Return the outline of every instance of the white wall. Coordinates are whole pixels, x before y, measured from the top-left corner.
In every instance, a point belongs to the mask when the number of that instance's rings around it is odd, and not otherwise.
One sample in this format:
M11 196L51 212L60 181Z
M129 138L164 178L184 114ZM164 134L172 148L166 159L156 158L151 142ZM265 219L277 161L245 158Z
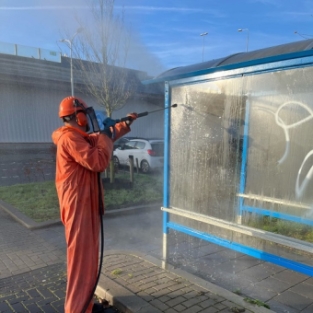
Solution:
M51 132L62 125L61 121L58 117L58 109L60 101L65 97L71 94L63 90L59 90L45 86L27 85L11 83L0 83L0 103L1 107L0 120L0 143L32 143L43 142L47 143L52 142L51 137ZM163 137L163 117L164 111L159 112L139 119L133 124L130 136L137 136L150 138L153 137ZM130 112L141 112L154 110L160 108L141 100L139 101L131 100L120 110L112 115L115 118L121 118ZM95 109L102 109L95 105L91 99L76 92L76 95L81 98L90 106L94 106Z
M164 111L162 110L157 112L149 114L146 116L139 118L133 123L131 127L132 131L127 135L132 136L148 138L164 138ZM141 100L141 102L132 100L123 107L123 108L113 113L113 118L119 119L126 116L128 113L133 112L140 113L145 112L149 112L163 108L146 102Z

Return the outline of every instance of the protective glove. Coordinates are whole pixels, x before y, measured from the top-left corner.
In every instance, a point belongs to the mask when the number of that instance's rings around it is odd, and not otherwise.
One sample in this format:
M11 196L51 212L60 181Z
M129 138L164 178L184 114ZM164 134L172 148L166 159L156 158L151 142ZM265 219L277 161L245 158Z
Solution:
M116 121L108 117L103 121L104 129L111 127L114 127L116 123Z
M116 123L116 121L110 118L107 118L103 121L104 129L100 132L106 135L110 138L112 139L113 137L112 128L114 133L114 127Z
M127 114L128 120L126 121L127 125L131 126L130 125L134 122L133 121L137 119L138 115L137 113L133 112L134 113L129 113Z

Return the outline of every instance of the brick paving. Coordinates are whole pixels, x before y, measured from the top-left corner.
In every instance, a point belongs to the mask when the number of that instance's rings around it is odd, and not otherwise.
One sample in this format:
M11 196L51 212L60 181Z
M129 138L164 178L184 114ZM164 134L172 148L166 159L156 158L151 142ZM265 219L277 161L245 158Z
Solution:
M47 313L52 312L63 312L66 283L66 272L64 263L59 263L23 273L6 278L0 280L0 312L4 313L21 312L31 312L29 313L43 312Z
M123 313L228 312L272 312L264 308L251 305L232 292L238 289L245 296L267 302L273 311L281 313L313 313L313 278L302 274L273 265L221 247L177 234L171 234L169 242L169 263L167 270L162 269L160 258L162 254L162 217L160 211L140 211L133 213L107 214L104 220L105 258L97 294L106 299ZM63 312L63 305L57 308L58 301L64 301L64 286L54 291L53 295L44 292L46 278L33 280L29 277L51 274L55 280L58 271L64 272L65 260L64 226L59 225L33 230L26 228L0 209L0 312L44 312L43 308L48 312L59 312ZM24 276L43 292L36 295L42 298L36 300L26 291L32 289L32 285L22 284ZM7 298L8 290L12 290L11 299ZM49 297L49 304L45 303ZM110 249L120 249L115 251Z
M53 242L49 242L35 232L29 230L19 223L15 222L10 216L0 209L0 279L4 278L21 273L22 273L64 261L65 263L65 246L62 248Z
M114 252L105 257L99 289L110 290L110 286L104 278L105 277L130 291L135 299L134 303L141 306L138 310L136 305L132 308L126 304L116 300L119 307L128 306L123 312L169 313L184 312L188 313L225 312L260 312L247 309L243 306L227 299L191 282L180 276L172 273L138 256L122 253ZM47 313L54 312L63 312L66 283L66 264L62 262L8 277L0 280L0 312L4 313L21 312L28 312L32 313L41 312ZM115 293L111 293L112 298L119 299L118 293L124 293L123 288L117 288ZM144 310L139 300L147 303Z
M199 279L191 279L182 272L176 273L174 268L164 269L160 266L160 262L155 258L137 254L132 254L131 252L113 251L104 256L102 274L97 291L99 295L113 297L107 294L114 294L113 300L119 308L127 305L128 312L137 313L175 313L182 312L187 313L244 312L248 313L255 312L273 312L262 307L253 306L246 302L243 298L224 290L222 291L211 284L203 282Z
M0 280L0 313L11 313L15 312L24 313L51 313L64 312L64 303L66 291L66 263L59 263L47 266ZM111 312L120 313L116 308L111 307Z

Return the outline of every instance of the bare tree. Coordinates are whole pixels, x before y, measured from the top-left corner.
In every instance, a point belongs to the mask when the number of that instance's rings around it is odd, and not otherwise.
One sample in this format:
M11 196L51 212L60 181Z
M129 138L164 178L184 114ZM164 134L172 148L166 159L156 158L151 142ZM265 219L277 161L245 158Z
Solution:
M121 108L133 92L135 84L136 78L133 71L126 69L126 64L130 41L131 34L124 21L124 10L119 14L115 14L114 8L115 0L89 0L92 17L89 24L84 20L77 18L80 27L84 30L76 39L73 48L75 57L77 57L76 64L82 71L86 84L89 93L95 98L99 105L104 106L107 116L111 116L113 111Z

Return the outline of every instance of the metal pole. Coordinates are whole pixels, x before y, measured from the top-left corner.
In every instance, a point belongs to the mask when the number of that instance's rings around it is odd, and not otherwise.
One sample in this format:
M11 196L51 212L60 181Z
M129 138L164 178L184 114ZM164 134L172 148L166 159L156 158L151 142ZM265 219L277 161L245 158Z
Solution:
M202 36L203 40L202 51L202 63L204 60L204 44L205 36L209 33L207 32L203 32L205 33L201 33L200 36Z
M70 41L70 67L71 83L71 95L74 96L74 89L73 74L72 53L72 41Z
M74 86L73 69L72 44L74 39L77 34L82 32L83 30L83 28L78 28L76 32L74 34L71 39L61 39L60 42L67 42L69 44L70 52L70 72L71 90L71 95L74 96Z
M249 29L247 29L247 47L246 48L248 53L249 49Z
M204 60L204 38L205 38L203 35L203 41L202 54L202 63Z
M246 46L246 50L248 53L249 49L249 29L248 28L240 29L242 28L238 29L238 33L239 32L247 31Z
M169 184L170 182L169 178L170 173L169 169L170 163L169 165L170 151L170 110L165 110L164 113L164 158L163 181L163 207L169 207L170 195L169 196L170 188ZM162 269L166 269L167 265L168 251L168 237L169 229L167 225L169 221L169 212L163 212L163 246ZM169 107L171 101L170 94L170 87L168 82L165 82L164 90L165 94L165 107Z

